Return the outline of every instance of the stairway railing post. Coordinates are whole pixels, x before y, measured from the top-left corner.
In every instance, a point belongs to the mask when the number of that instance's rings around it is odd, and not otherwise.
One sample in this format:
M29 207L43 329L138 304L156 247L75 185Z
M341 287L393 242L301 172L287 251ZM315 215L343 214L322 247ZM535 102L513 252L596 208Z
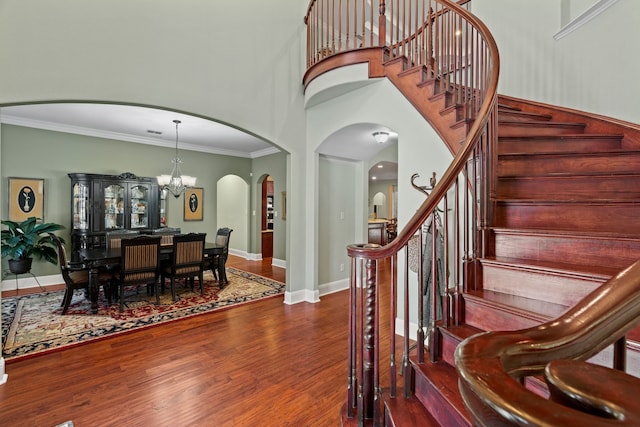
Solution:
M386 5L385 0L380 0L379 7L378 30L379 28L378 41L378 46L386 46Z

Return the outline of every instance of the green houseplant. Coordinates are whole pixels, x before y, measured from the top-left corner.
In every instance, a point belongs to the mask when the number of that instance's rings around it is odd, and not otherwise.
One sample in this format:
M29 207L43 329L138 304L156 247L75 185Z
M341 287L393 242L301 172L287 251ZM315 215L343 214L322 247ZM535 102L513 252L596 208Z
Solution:
M23 221L19 222L6 220L0 222L8 228L1 230L1 251L2 257L9 257L9 268L12 273L17 274L21 274L30 271L32 261L34 257L45 260L53 264L57 264L57 250L55 242L49 234L65 227L55 223L37 223L37 217L31 217Z

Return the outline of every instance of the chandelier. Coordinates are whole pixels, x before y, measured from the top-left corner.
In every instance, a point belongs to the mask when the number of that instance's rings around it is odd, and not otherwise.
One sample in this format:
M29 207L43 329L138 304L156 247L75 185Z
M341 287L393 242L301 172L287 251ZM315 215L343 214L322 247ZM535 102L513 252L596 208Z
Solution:
M181 174L180 165L182 162L178 155L178 125L182 122L179 120L173 120L176 126L175 158L172 159L173 167L172 171L170 175L161 175L157 176L158 183L162 191L168 190L176 199L189 187L195 186L196 181L196 177L187 176Z

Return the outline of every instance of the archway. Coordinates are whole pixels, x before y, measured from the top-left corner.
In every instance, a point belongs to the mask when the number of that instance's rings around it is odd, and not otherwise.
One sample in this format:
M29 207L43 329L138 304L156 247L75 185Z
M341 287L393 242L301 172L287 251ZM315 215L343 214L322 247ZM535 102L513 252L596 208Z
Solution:
M248 251L249 245L249 209L250 185L237 175L227 175L218 180L217 185L216 215L217 219L217 229L224 227L230 228L234 230L232 237L229 244L230 248L237 251L244 252Z

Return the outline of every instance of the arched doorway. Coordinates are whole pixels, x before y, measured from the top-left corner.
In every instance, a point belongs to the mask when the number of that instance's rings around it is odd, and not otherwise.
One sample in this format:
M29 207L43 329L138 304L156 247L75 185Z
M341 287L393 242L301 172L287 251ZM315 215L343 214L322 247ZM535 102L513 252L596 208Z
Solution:
M262 181L261 190L261 247L262 259L273 257L273 241L274 219L274 181L272 175L265 175Z

